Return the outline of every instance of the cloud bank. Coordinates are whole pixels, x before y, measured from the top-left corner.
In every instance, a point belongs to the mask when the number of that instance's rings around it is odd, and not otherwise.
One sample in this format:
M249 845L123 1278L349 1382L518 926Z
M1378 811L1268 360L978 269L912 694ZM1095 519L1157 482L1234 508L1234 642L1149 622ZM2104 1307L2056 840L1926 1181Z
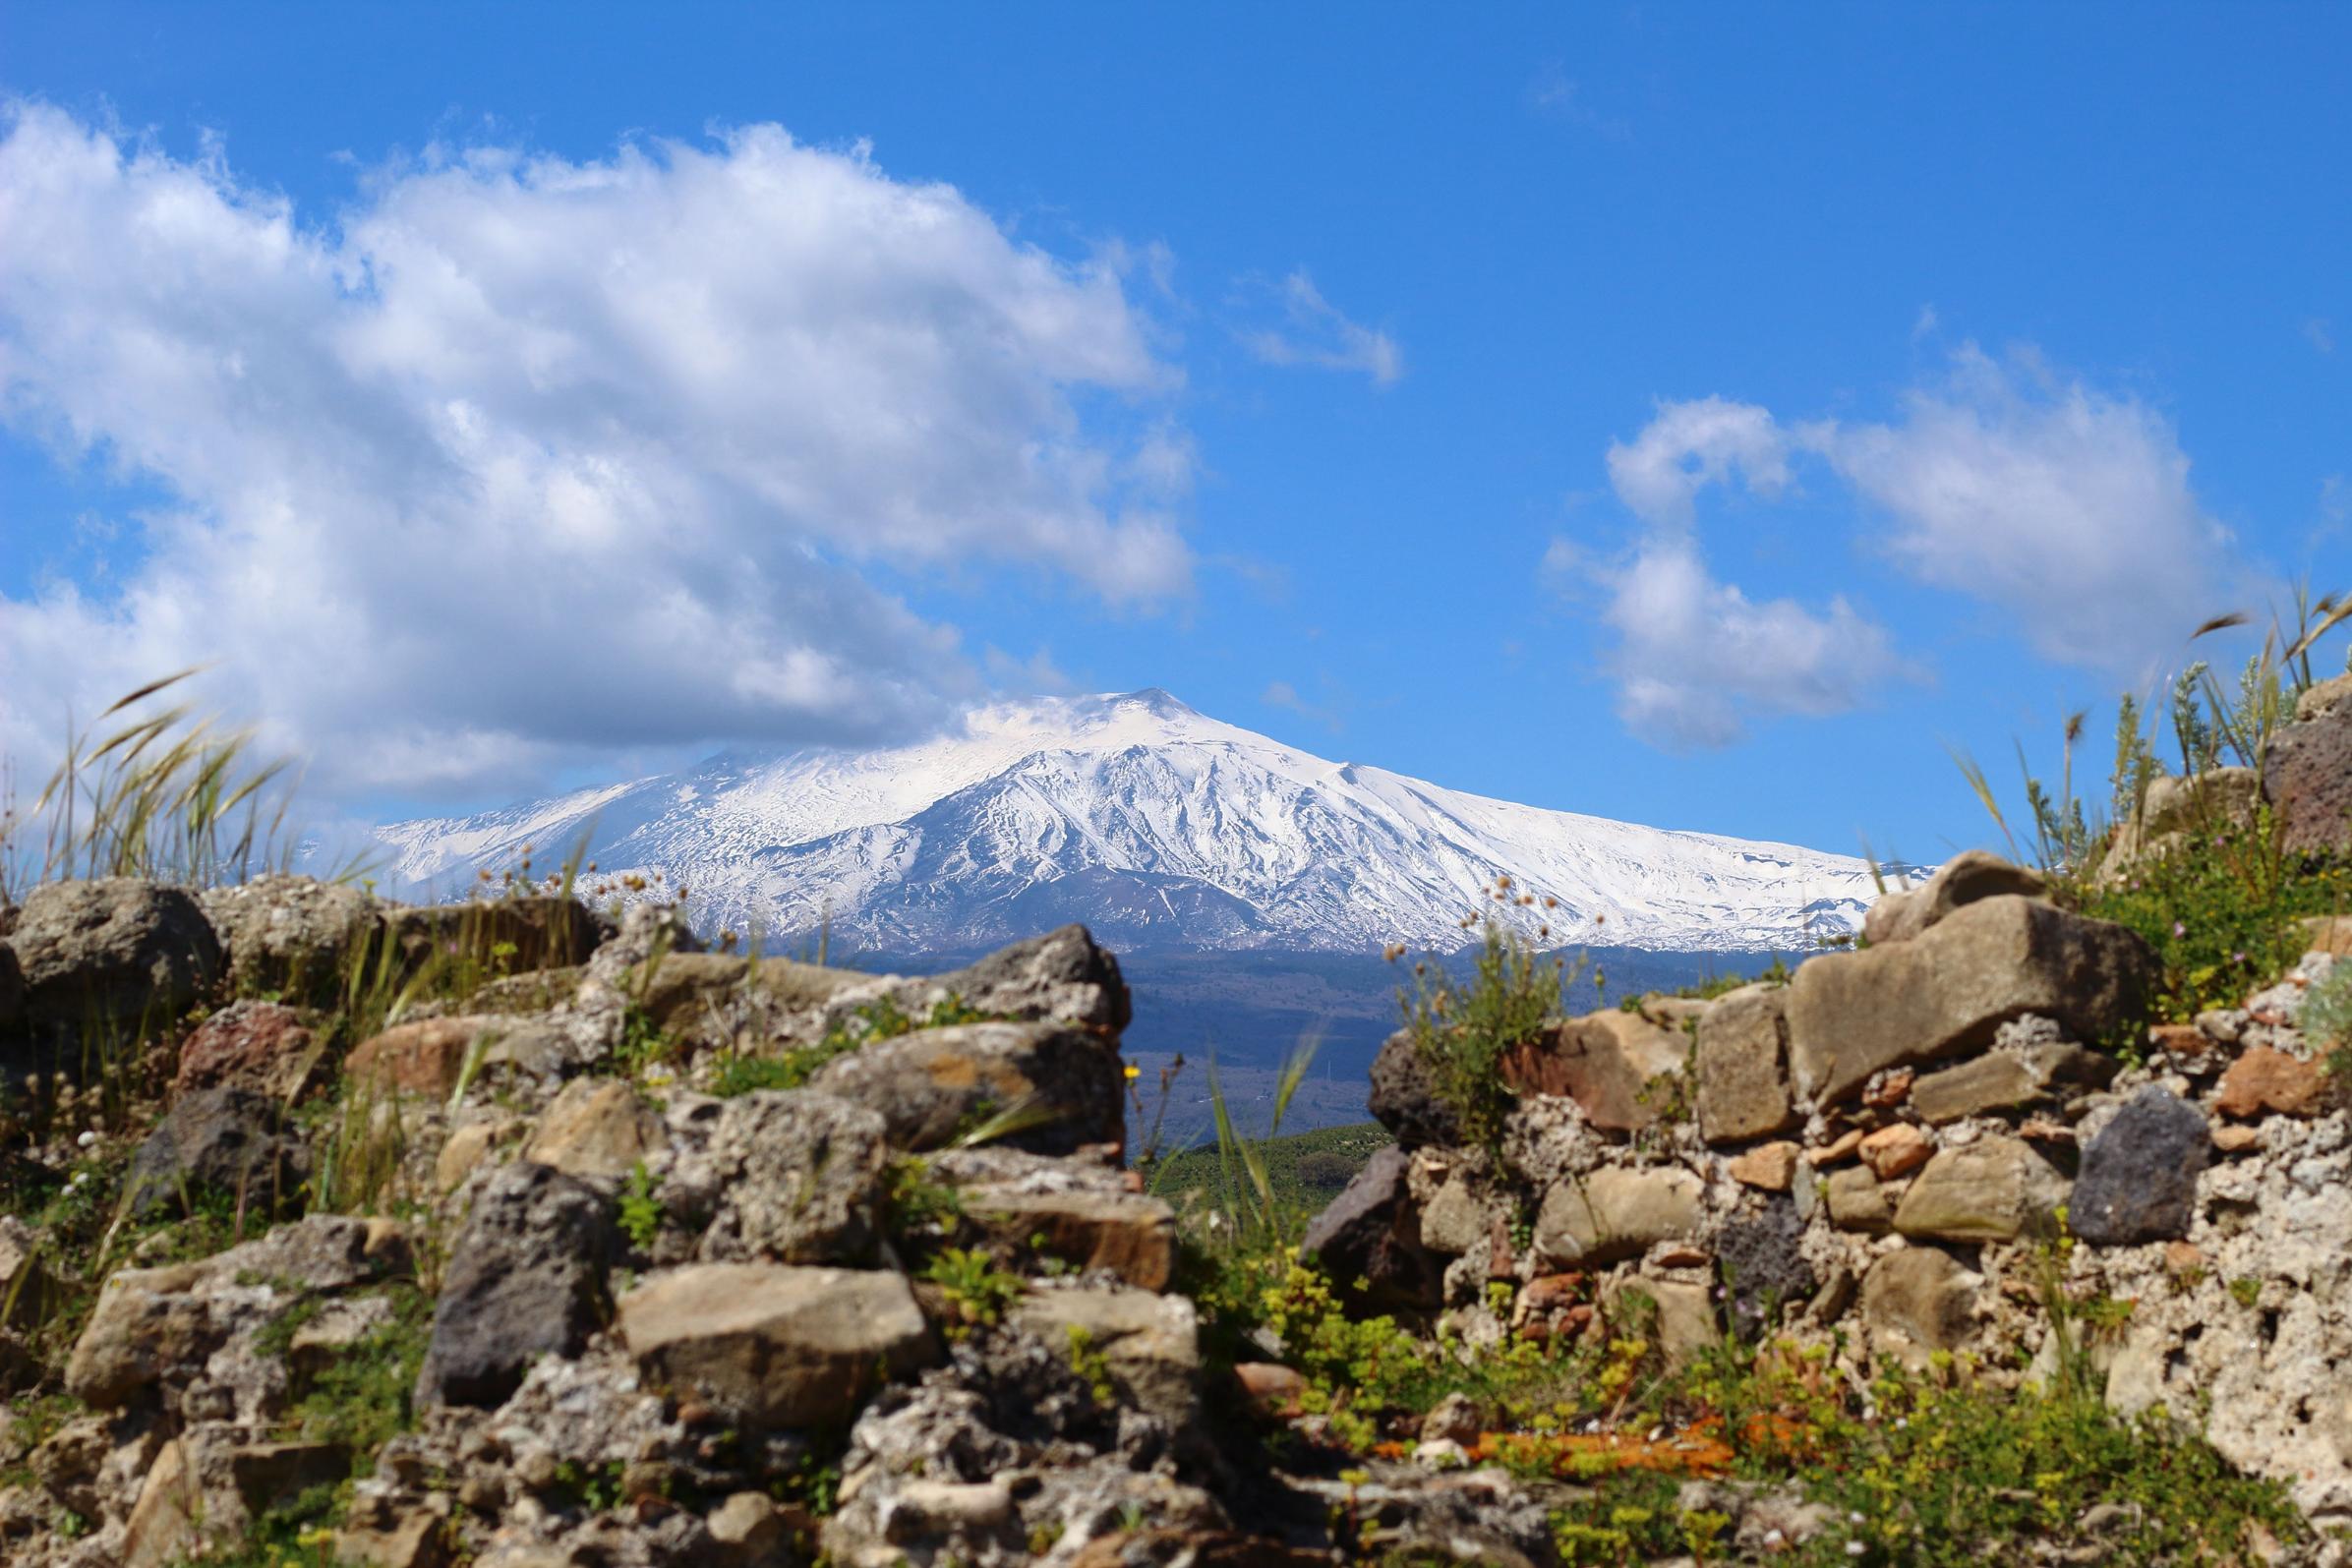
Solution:
M771 125L736 128L702 145L648 142L585 163L474 145L374 169L331 225L237 179L217 145L190 161L46 106L18 104L0 116L0 415L67 458L103 461L171 497L143 522L142 553L105 598L60 583L0 607L1 745L36 755L69 698L82 710L169 668L214 659L224 707L272 716L273 738L314 752L313 779L333 790L504 787L548 767L623 747L728 736L869 740L927 723L983 682L951 629L924 620L877 583L876 571L950 572L988 562L1042 567L1111 604L1185 593L1194 563L1174 511L1191 477L1191 445L1167 409L1179 378L1127 291L1120 252L1069 261L1019 242L951 187L893 179L865 151L811 148Z
M1603 587L1620 715L1639 731L1668 745L1722 745L1740 737L1748 715L1844 712L1910 668L1883 625L1842 597L1814 610L1788 599L1759 603L1710 573L1695 526L1700 494L1719 486L1772 500L1793 488L1800 460L1824 470L1860 504L1860 544L1916 581L1995 607L2039 657L2137 684L2176 654L2192 627L2260 588L2189 485L2190 464L2169 422L2145 404L2055 374L2029 350L1999 361L1965 345L1941 378L1909 391L1894 422L1786 424L1765 407L1713 397L1662 403L1646 428L1605 454L1613 489L1644 528L1622 558L1595 561L1565 541L1554 541L1542 569L1557 584L1571 570Z

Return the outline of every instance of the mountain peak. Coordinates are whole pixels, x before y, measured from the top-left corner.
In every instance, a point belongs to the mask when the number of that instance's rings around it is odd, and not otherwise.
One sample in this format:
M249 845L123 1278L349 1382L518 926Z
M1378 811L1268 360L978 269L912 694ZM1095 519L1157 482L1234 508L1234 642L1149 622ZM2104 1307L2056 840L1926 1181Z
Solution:
M394 879L411 888L449 887L511 863L521 843L590 837L589 853L613 877L661 871L693 888L696 923L792 937L830 921L837 938L896 953L966 952L1077 919L1114 947L1370 952L1392 940L1444 950L1460 945L1463 915L1480 910L1517 921L1550 946L1587 942L1680 951L1800 951L1818 934L1853 929L1872 893L1867 866L1852 857L1627 824L1474 796L1360 764L1338 765L1200 713L1160 688L998 702L931 739L884 750L735 753L680 774L463 819L383 828ZM1490 889L1502 876L1557 903L1497 906Z

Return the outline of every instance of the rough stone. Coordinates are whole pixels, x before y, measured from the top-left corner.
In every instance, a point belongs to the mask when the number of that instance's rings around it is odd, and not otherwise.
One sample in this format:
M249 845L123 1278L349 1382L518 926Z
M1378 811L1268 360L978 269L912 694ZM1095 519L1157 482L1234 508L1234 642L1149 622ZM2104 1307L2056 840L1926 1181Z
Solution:
M309 1165L309 1147L290 1128L278 1103L237 1087L204 1089L180 1098L134 1154L125 1182L135 1211L144 1215L188 1210L202 1198L228 1199L249 1215L267 1216L294 1200Z
M383 911L381 926L405 970L413 972L438 959L453 958L495 972L517 973L582 963L598 949L607 934L596 915L574 898L546 895L509 897L453 904L403 906Z
M40 1238L22 1218L0 1215L0 1326L28 1326L44 1321L56 1297L56 1286L40 1260Z
M1881 1181L1893 1180L1904 1176L1925 1164L1935 1150L1934 1142L1915 1127L1907 1123L1897 1123L1864 1136L1858 1148L1860 1161Z
M1658 1124L1673 1108L1672 1078L1689 1066L1692 1038L1679 1028L1663 1028L1636 1014L1611 1008L1555 1025L1538 1038L1507 1052L1502 1061L1503 1079L1523 1094L1564 1095L1574 1100L1593 1127L1609 1132L1633 1132Z
M1704 1283L1637 1274L1612 1281L1601 1293L1603 1316L1613 1323L1624 1323L1635 1310L1626 1300L1634 1294L1649 1299L1654 1313L1649 1326L1669 1369L1678 1368L1720 1341L1721 1336L1710 1287Z
M1015 1188L976 1186L962 1191L965 1217L987 1236L999 1249L1017 1256L1057 1258L1087 1270L1106 1270L1128 1284L1150 1292L1166 1289L1173 1275L1176 1215L1165 1201L1146 1194L1076 1190L1057 1192L1025 1191Z
M184 1095L206 1088L235 1087L283 1103L293 1102L323 1076L324 1047L297 1010L280 1004L249 1000L236 1002L207 1017L183 1041L173 1086L175 1094Z
M1409 1032L1400 1029L1386 1038L1370 1069L1369 1108L1372 1115L1395 1136L1398 1145L1407 1151L1426 1146L1452 1146L1462 1141L1457 1118L1437 1090L1436 1080L1421 1058Z
M182 890L136 878L48 883L32 889L19 907L9 939L24 985L24 1016L35 1024L80 1025L89 1020L159 1025L171 1020L212 983L220 970L219 943L195 900Z
M2164 1088L2150 1085L2130 1099L2087 1146L2068 1209L2069 1227L2084 1241L2104 1247L2186 1238L2191 1227L2199 1179L2211 1153L2210 1130L2204 1113Z
M504 1029L504 1021L490 1015L470 1015L400 1023L360 1043L345 1057L346 1074L383 1087L444 1099L456 1088L468 1055L478 1042Z
M1344 1300L1374 1309L1429 1310L1441 1304L1441 1268L1421 1243L1418 1213L1409 1190L1407 1155L1392 1144L1379 1151L1307 1230L1300 1247L1301 1259L1321 1265Z
M1095 943L1084 925L1072 924L1003 949L967 967L908 983L903 1004L911 1011L925 1011L934 1003L956 997L967 1008L994 1015L1121 1031L1132 1021L1132 1002L1115 957Z
M2225 1115L2245 1120L2270 1113L2302 1117L2317 1114L2327 1086L2323 1070L2318 1065L2267 1046L2254 1046L2231 1065L2221 1079L2215 1107Z
M1779 1308L1807 1301L1819 1285L1814 1258L1808 1253L1808 1225L1793 1198L1776 1195L1768 1197L1745 1196L1720 1219L1712 1239L1715 1266L1724 1286L1724 1297L1741 1333L1750 1335L1777 1326L1773 1316Z
M644 1104L630 1084L622 1080L581 1078L568 1083L542 1115L538 1128L522 1150L522 1157L586 1181L618 1181L636 1165L668 1146L668 1136L660 1118Z
M2338 701L2315 718L2283 726L2273 734L2265 761L2262 791L2279 815L2282 847L2288 854L2352 849L2352 705Z
M1702 1135L1711 1143L1736 1142L1789 1131L1798 1123L1791 1101L1787 1065L1787 986L1754 985L1726 994L1698 1024L1694 1057L1697 1113Z
M1855 952L1823 955L1799 966L1791 986L1788 1012L1793 1072L1799 1090L1826 1105L1850 1098L1881 1070L1930 1062L1988 1044L2004 1021L2029 1013L2055 1017L2078 1037L2094 1038L2140 1014L2156 975L2156 958L2144 940L2122 926L2076 915L2014 894L1968 903L1911 940Z
M1597 1263L1631 1256L1660 1242L1691 1238L1700 1230L1704 1185L1696 1174L1676 1167L1632 1168L1608 1166L1583 1178L1558 1182L1547 1192L1535 1226L1534 1249L1539 1261L1558 1263Z
M1876 1347L1916 1370L1924 1366L1935 1351L1956 1352L1967 1348L1975 1334L1979 1311L1978 1291L1984 1281L1940 1248L1913 1246L1888 1252L1873 1262L1862 1284L1862 1317Z
M2196 834L2251 824L2261 793L2260 781L2252 768L2231 766L2209 768L2191 778L2161 774L2150 781L2135 814L2119 825L2100 867L2099 881L2109 887L2125 882L2137 865L2175 852Z
M618 1332L645 1373L682 1395L690 1394L726 1418L759 1429L815 1427L845 1420L883 1379L911 1372L936 1358L936 1346L905 1277L896 1273L766 1263L705 1263L656 1276L621 1298L617 1310Z
M1785 1192L1792 1189L1799 1162L1800 1147L1793 1141L1779 1140L1760 1145L1729 1160L1724 1169L1734 1180L1762 1191Z
M822 1091L760 1091L725 1100L674 1101L672 1117L679 1147L662 1191L665 1205L683 1225L701 1230L694 1255L706 1262L863 1263L871 1256L878 1237L882 1182L888 1156L884 1117L870 1108Z
M1914 938L1959 908L1990 897L2017 896L2038 899L2047 897L2047 881L2035 872L1977 849L1968 849L1944 864L1921 886L1886 894L1871 904L1864 914L1863 936L1871 946L1882 946Z
M1910 1096L1913 1111L1931 1125L1940 1126L1972 1117L2014 1111L2042 1103L2061 1087L2097 1087L2112 1079L2117 1069L2113 1060L2070 1043L2043 1043L2016 1051L1993 1051L1948 1069L1918 1077Z
M355 947L375 930L379 917L376 900L361 888L301 876L269 874L239 885L207 888L197 897L222 947L226 976L240 995L274 990L287 997L323 1004L332 998Z
M821 1069L811 1086L868 1106L882 1116L892 1144L914 1150L937 1148L989 1115L1031 1107L1045 1120L1007 1134L1003 1142L1042 1153L1070 1153L1088 1144L1124 1142L1124 1074L1115 1043L1084 1028L1048 1022L999 1022L927 1029L867 1044Z
M1895 1212L1894 1227L1908 1237L1967 1242L2008 1241L2047 1228L2068 1197L2068 1181L2029 1144L2017 1137L1995 1136L1938 1152L1912 1182Z
M1884 1191L1875 1175L1860 1166L1838 1171L1827 1179L1825 1195L1832 1223L1837 1229L1881 1235L1893 1227L1893 1213Z
M533 1360L542 1355L575 1356L604 1317L604 1272L614 1238L606 1201L595 1190L550 1167L525 1161L503 1168L483 1188L451 1249L417 1388L419 1404L496 1406L514 1393Z
M5 939L0 939L0 1032L11 1030L18 1024L24 1011L25 983L19 962L12 948Z
M1034 1288L1014 1304L1007 1315L1008 1327L1039 1338L1051 1352L1068 1357L1077 1331L1090 1350L1101 1355L1122 1400L1167 1421L1176 1429L1190 1424L1198 1411L1200 1360L1197 1311L1190 1299L1117 1287L1046 1288Z

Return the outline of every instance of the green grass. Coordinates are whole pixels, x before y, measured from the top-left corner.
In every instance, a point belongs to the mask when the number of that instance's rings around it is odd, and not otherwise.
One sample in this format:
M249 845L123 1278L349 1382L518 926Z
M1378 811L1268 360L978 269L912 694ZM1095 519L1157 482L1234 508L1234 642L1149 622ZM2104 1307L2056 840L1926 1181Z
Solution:
M1261 1141L1258 1146L1270 1189L1291 1240L1317 1212L1326 1205L1392 1136L1377 1123L1365 1123L1283 1135ZM1150 1190L1176 1203L1197 1192L1211 1207L1222 1210L1241 1200L1213 1144L1178 1151L1159 1160L1150 1175Z

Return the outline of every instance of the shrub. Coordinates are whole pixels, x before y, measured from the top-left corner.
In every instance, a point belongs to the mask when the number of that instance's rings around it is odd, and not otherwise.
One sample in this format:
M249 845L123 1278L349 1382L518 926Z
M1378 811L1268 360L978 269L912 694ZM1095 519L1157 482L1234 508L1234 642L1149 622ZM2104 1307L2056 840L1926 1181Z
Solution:
M1431 961L1415 964L1415 990L1398 994L1410 1037L1440 1095L1455 1116L1465 1141L1499 1155L1503 1123L1515 1097L1502 1076L1502 1062L1509 1049L1535 1038L1545 1023L1559 1013L1566 976L1561 959L1541 958L1524 938L1497 921L1486 922L1469 984L1458 984Z

